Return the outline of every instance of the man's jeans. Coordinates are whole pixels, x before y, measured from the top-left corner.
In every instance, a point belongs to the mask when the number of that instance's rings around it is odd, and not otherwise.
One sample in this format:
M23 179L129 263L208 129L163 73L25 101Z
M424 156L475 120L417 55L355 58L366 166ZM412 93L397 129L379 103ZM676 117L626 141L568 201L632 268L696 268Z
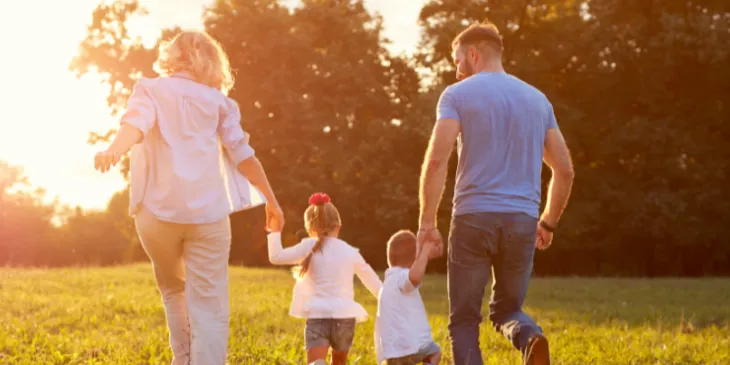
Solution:
M493 277L493 290L490 306L489 318L494 328L510 340L515 347L524 353L529 340L535 334L542 333L541 328L521 309L525 298L533 265L537 225L537 219L521 213L476 213L456 216L452 219L448 251L448 287L450 307L450 319L449 328L455 365L483 365L479 343L479 326L482 320L481 311L485 289L490 277L490 270Z

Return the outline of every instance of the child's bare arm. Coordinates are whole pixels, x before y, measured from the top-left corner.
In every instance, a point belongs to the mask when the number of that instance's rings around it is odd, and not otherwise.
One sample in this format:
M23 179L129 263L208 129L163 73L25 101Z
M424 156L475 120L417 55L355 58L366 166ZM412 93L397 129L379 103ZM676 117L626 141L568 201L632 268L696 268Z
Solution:
M409 271L409 279L414 287L418 287L422 281L425 273L429 258L429 255L434 245L432 241L427 241L421 246L417 257L416 258Z

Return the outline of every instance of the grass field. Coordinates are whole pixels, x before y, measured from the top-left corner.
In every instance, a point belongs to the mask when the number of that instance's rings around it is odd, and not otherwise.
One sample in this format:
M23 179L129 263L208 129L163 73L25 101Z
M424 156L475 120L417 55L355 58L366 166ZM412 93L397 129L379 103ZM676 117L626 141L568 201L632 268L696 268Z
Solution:
M725 365L730 364L730 279L664 279L658 280L604 279L533 279L525 310L536 318L550 339L555 364ZM163 309L148 265L136 265L116 268L43 270L0 268L0 364L169 364L170 358ZM287 271L231 268L231 338L229 349L229 364L304 364L303 322L289 317L287 313L293 280ZM434 337L446 352L444 364L450 364L445 276L429 276L422 290L430 316ZM508 342L484 322L481 341L486 364L519 364L519 358ZM373 320L357 326L354 348L351 352L349 364L375 364L372 342ZM375 314L376 301L360 287L356 298Z

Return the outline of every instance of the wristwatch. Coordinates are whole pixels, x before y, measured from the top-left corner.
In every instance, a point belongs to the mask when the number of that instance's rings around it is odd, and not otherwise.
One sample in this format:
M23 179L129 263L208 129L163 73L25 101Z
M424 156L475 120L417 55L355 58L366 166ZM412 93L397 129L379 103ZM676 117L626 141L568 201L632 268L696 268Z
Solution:
M555 227L550 226L546 221L542 220L540 220L539 225L546 230L551 233L554 233L555 231Z

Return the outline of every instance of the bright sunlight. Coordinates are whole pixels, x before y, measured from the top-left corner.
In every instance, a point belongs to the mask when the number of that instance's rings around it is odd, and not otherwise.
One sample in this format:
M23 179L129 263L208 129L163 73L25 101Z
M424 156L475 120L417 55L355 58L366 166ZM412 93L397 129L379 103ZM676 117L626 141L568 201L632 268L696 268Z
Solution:
M77 0L66 2L48 0L32 1L11 1L0 14L0 40L4 50L2 59L3 81L0 85L0 94L4 99L0 106L0 160L5 160L11 165L22 166L32 185L46 189L49 201L56 198L62 203L89 209L104 209L111 194L126 187L120 173L100 174L93 169L93 154L103 147L86 144L90 132L104 132L117 126L117 120L111 116L106 102L107 88L91 75L78 80L68 68L70 61L76 53L78 45L84 37L92 12L100 0ZM149 15L129 23L130 33L154 42L161 29L174 26L185 28L202 28L201 15L209 0L141 0L140 4L149 10ZM381 12L385 19L385 35L394 42L389 47L396 52L412 49L418 40L417 16L423 1L410 1L384 10L387 2L383 0L368 0L367 4L370 10ZM295 7L297 0L287 2Z

